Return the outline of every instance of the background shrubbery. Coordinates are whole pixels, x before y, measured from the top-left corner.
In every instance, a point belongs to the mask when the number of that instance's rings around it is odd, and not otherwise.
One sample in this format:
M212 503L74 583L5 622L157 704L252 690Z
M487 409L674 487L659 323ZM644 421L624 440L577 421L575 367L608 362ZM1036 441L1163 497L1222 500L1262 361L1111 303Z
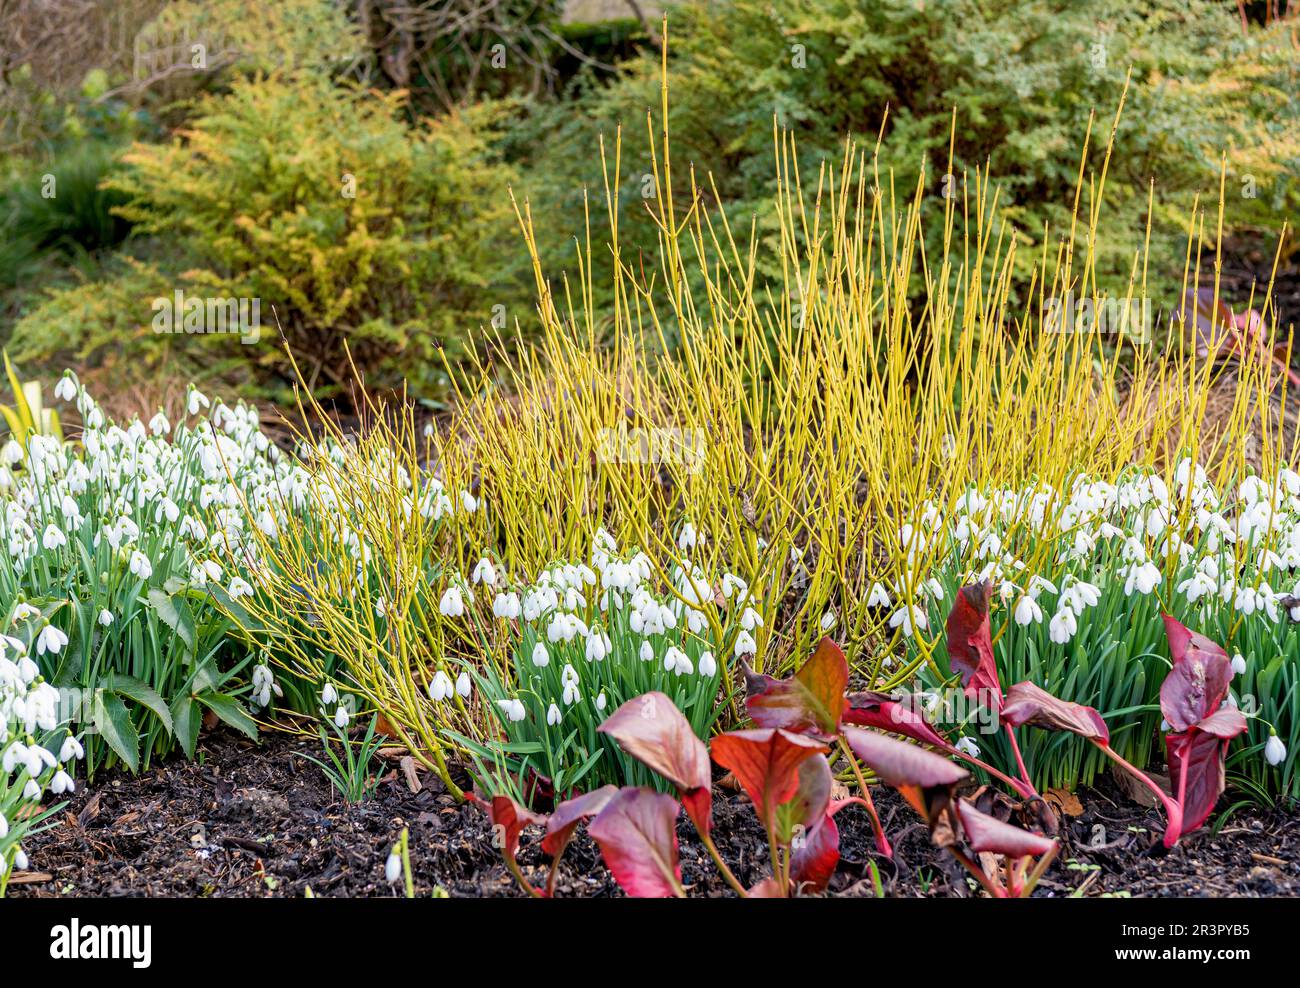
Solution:
M612 158L615 128L622 124L621 242L647 259L659 235L645 203L656 195L645 115L661 105L659 28L631 19L602 25L564 24L562 4L405 4L308 0L274 4L129 3L101 15L123 43L74 46L58 64L35 46L14 45L0 74L0 99L16 113L0 128L1 334L31 367L73 359L243 380L280 394L287 370L270 332L258 348L157 337L147 330L153 293L259 296L324 386L343 379L345 337L374 383L395 383L403 371L427 399L439 396L443 346L453 360L482 325L533 324L524 257L506 186L529 198L546 275L575 269L574 238L585 243L583 189L603 209L599 137ZM1218 0L933 2L805 0L780 5L732 0L671 7L668 63L675 174L693 172L705 206L723 203L738 233L775 237L773 122L791 133L804 182L815 186L819 162L833 160L849 134L870 150L879 137L879 179L907 202L919 181L927 200L992 213L1018 242L1016 287L1024 291L1035 253L1056 251L1071 229L1082 145L1091 128L1086 166L1105 181L1105 241L1073 244L1077 254L1096 248L1101 290L1122 295L1151 221L1148 286L1158 308L1173 305L1185 265L1191 204L1215 204L1225 174L1225 231L1254 237L1270 254L1300 196L1300 101L1293 21L1242 23L1237 4ZM69 31L102 5L67 0L55 5L18 4L2 29L19 42L64 16ZM1093 180L1077 191L1083 216L1095 208L1101 190ZM60 177L58 199L39 199L44 174ZM1108 162L1105 147L1127 84L1126 102ZM941 254L938 224L924 238L927 259ZM193 40L202 41L205 69L191 66ZM342 195L346 174L356 177L356 199ZM1294 262L1295 238L1287 233L1282 258ZM607 268L611 253L595 249L591 261Z

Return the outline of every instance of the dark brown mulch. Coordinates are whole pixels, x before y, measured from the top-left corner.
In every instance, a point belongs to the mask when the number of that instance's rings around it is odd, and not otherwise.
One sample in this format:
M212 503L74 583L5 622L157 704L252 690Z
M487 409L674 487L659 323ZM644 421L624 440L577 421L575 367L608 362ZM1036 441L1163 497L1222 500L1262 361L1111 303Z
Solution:
M33 873L9 888L14 896L303 896L392 896L399 893L384 881L384 862L403 825L410 827L412 867L419 895L439 887L453 896L511 896L520 894L493 846L491 830L481 810L455 804L434 779L412 794L400 771L388 771L374 799L354 806L339 800L318 768L298 756L317 749L315 740L271 734L258 746L225 732L204 736L200 760L171 762L135 778L107 776L75 793L57 826L27 842ZM1159 817L1104 788L1080 794L1085 812L1064 826L1065 849L1039 889L1039 895L1100 894L1223 896L1300 895L1300 820L1276 811L1245 811L1232 816L1217 836L1199 832L1169 853L1161 854ZM865 814L854 805L839 813L843 859L829 891L836 896L874 896L873 860L885 895L909 897L967 895L971 891L959 870L933 849L918 819L892 792L879 792L876 801L896 849L893 861L877 857ZM755 884L766 872L765 839L744 797L720 789L715 792L716 833L721 851L744 883ZM559 896L606 896L619 894L590 839L581 834L565 854ZM684 880L695 894L720 895L727 891L685 821L679 829ZM528 831L520 858L538 882L545 880L538 832Z

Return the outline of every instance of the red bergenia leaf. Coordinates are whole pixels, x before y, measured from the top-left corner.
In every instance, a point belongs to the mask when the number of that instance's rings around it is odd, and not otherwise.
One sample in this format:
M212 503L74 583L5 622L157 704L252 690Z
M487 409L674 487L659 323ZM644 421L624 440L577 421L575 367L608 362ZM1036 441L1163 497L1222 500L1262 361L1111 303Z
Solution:
M1109 740L1108 728L1098 711L1091 707L1059 699L1029 681L1014 684L1008 691L1000 719L1013 727L1027 725L1069 732L1107 744Z
M1221 646L1205 636L1191 630L1166 613L1163 618L1172 658L1174 663L1182 662L1188 651L1198 651L1227 656Z
M950 802L954 785L968 776L967 771L949 760L920 746L854 727L844 726L842 734L855 754L884 781L895 788L924 818L933 831Z
M1232 676L1231 662L1221 650L1217 653L1189 647L1185 651L1182 659L1176 661L1160 688L1160 706L1165 719L1175 732L1184 732L1219 709L1226 695Z
M516 803L510 796L504 795L493 796L490 802L470 793L468 798L487 812L502 852L509 860L513 860L518 851L520 833L525 826L547 823L546 818Z
M1054 840L1031 832L1002 821L977 809L968 801L963 799L956 802L957 813L968 844L973 851L1000 854L1013 859L1029 856L1038 856L1048 852L1057 844Z
M797 733L812 732L824 737L832 737L837 734L840 720L846 706L845 692L848 683L849 669L843 651L827 636L822 639L813 654L790 679L782 680L746 670L747 712L756 725L762 728L777 728Z
M917 709L909 702L902 702L886 694L868 691L849 694L847 698L847 707L842 718L842 723L871 727L906 736L925 744L951 751L953 746L928 722L923 711Z
M777 806L790 800L798 790L799 780L798 770L801 763L814 755L827 753L827 747L813 738L776 729L755 729L730 732L715 737L711 744L711 752L715 761L732 772L751 800L758 815L765 825L770 825Z
M951 667L960 674L966 695L992 704L994 710L1001 710L1002 692L990 638L989 605L991 594L991 582L986 580L979 583L963 586L958 592L946 623L947 648Z
M797 768L798 783L794 795L777 807L777 837L783 843L802 837L819 824L828 811L833 783L833 776L826 755L816 755L801 762Z
M1210 815L1225 786L1225 758L1228 741L1194 727L1183 733L1169 733L1165 738L1168 764L1174 797L1182 806L1182 822L1177 831L1166 830L1165 845L1170 847L1182 836L1198 828Z
M624 750L676 786L689 815L698 828L706 832L711 829L711 775L708 749L694 732L686 718L668 696L661 692L653 691L626 701L597 728L615 739Z
M588 832L600 847L606 865L626 894L635 897L671 897L679 894L681 876L675 825L680 809L679 803L672 796L644 788L627 787L620 790L588 826Z
M828 812L794 844L790 865L790 877L800 891L821 891L825 889L839 862L839 831L832 815Z
M1227 740L1237 736L1245 731L1248 726L1246 718L1239 709L1227 704L1197 723L1196 729L1212 734L1222 739Z
M547 821L546 834L542 842L542 849L553 858L563 853L579 823L598 814L618 792L618 787L611 784L561 803Z

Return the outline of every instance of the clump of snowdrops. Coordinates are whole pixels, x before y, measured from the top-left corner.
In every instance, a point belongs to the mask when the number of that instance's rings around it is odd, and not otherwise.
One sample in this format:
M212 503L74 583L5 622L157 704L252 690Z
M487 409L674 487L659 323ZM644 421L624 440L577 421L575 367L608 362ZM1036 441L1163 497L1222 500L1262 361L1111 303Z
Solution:
M24 839L41 829L60 805L41 805L46 794L56 797L74 791L73 764L83 756L82 745L60 724L60 699L58 691L44 680L24 641L6 634L0 637L0 896L3 896L13 870L26 870L29 860L21 845Z
M656 778L597 729L607 716L626 702L651 693L671 698L697 736L706 739L730 698L731 671L737 659L753 660L757 648L753 634L764 624L745 581L729 571L716 580L686 558L665 569L643 550L621 554L612 535L600 528L585 559L548 565L530 584L511 584L486 556L475 565L467 587L453 586L443 599L444 613L453 618L464 614L467 593L491 598L492 622L504 630L504 646L486 652L482 662L467 662L456 680L441 669L430 683L430 695L437 703L468 694L476 683L489 720L473 737L454 735L475 763L480 789L531 802L530 781L542 776L557 795L589 790L610 783L621 785L658 784ZM679 550L698 548L699 537L688 523L678 535Z
M951 679L946 650L933 634L961 584L990 578L1001 606L995 617L995 657L1005 680L1029 680L1065 699L1097 707L1112 726L1112 746L1138 767L1149 762L1160 717L1157 692L1169 667L1162 616L1168 614L1228 648L1235 674L1227 701L1246 712L1250 728L1231 748L1229 771L1240 787L1264 799L1300 796L1295 754L1300 735L1296 688L1300 649L1300 474L1284 467L1269 477L1251 475L1221 488L1210 482L1204 468L1187 457L1175 464L1171 484L1152 468L1130 468L1112 479L1077 476L1059 489L1049 484L967 491L947 509L929 501L896 532L900 550L915 565L901 584L878 588L875 604L906 640L910 656L933 658L917 669L932 703L942 707L940 688ZM1031 736L1022 754L1040 787L1090 783L1104 762L1076 738L1046 734ZM1013 766L1001 735L974 736L969 740L997 766Z

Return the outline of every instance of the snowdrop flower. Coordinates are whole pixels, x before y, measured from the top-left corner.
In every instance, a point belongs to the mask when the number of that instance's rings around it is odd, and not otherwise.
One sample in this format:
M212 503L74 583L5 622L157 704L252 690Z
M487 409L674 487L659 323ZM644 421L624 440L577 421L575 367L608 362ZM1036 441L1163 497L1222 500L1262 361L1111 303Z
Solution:
M525 719L526 715L526 710L522 702L518 698L497 701L498 706L510 722L519 722Z
M1239 653L1233 655L1231 662L1232 671L1234 675L1243 675L1246 671L1246 662L1243 656Z
M1267 763L1271 766L1277 766L1287 758L1287 750L1284 742L1271 730L1270 735L1266 743L1264 753Z
M690 551L696 548L698 541L697 533L694 527L689 521L682 525L677 542L678 546L683 552Z
M1100 599L1100 593L1097 587L1089 583L1081 581L1073 581L1063 592L1060 599L1063 604L1071 608L1078 616L1082 616L1083 610L1088 607L1096 606ZM1156 579L1159 583L1159 572L1152 566ZM1141 591L1145 593L1150 591Z
M746 607L742 614L739 622L743 630L747 632L751 632L757 627L761 627L764 623L762 618L758 611L751 607Z
M604 711L607 705L607 697L603 690L602 690L595 700L598 711Z
M227 592L232 599L237 599L243 596L251 596L255 593L253 587L245 580L241 577L236 576L231 579Z
M446 672L440 669L435 674L429 684L428 691L431 699L435 702L439 702L452 696L454 692L454 685Z
M397 882L401 875L402 867L402 862L398 847L394 846L387 859L385 865L385 877L387 882L392 883Z
M521 613L521 603L518 595L513 592L497 594L493 602L493 613L496 617L508 620L518 619Z
M1077 622L1075 614L1069 607L1060 608L1049 623L1049 636L1051 641L1058 644L1067 644L1077 631Z
M11 438L0 451L0 458L3 458L4 464L8 466L14 466L22 461L25 455L22 446Z
M969 736L963 736L955 744L955 748L971 757L979 757L980 753L980 749L975 739Z
M693 670L693 664L685 652L675 646L669 646L665 654L664 663L665 670L683 676L691 674Z
M56 627L47 623L37 638L36 647L37 655L42 655L46 653L57 654L67 645L69 640L66 634Z
M337 703L339 697L336 689L332 683L326 683L321 694L321 701L323 706L329 706Z
M77 394L77 386L70 373L60 378L54 389L54 394L56 398L62 401L69 402L75 401Z
M553 702L548 707L546 719L548 726L555 726L561 723L562 716L560 708Z
M470 677L467 671L462 671L457 678L455 685L456 693L463 699L468 699L472 691L472 685Z
M13 869L20 871L24 871L28 869L29 865L29 860L27 855L20 846L15 852L13 859Z
M889 595L881 583L875 582L872 586L867 601L868 608L883 607L889 607L891 603Z
M23 798L30 801L36 801L41 798L42 792L40 786L36 783L34 779L29 779L24 787L23 794Z
M72 760L79 760L84 757L84 751L82 746L76 738L69 734L64 740L58 756L59 762L66 762Z
M578 689L578 683L576 681L566 681L564 684L562 699L566 706L576 703L580 698L580 693Z
M477 499L467 491L462 491L460 497L463 510L467 513L472 514L476 511L478 504Z
M489 559L485 556L480 558L473 570L471 574L471 581L474 583L483 583L490 586L495 585L497 577L495 569Z
M199 414L199 412L210 407L210 403L208 398L196 389L191 388L188 396L187 405L187 411L190 416L194 416Z
M49 524L45 529L42 536L42 545L47 550L55 550L64 546L67 544L67 539L63 531L53 524Z
M350 717L349 713L344 705L339 705L336 710L333 720L337 727L341 729L345 729L349 723Z
M132 552L130 559L129 568L130 572L141 580L148 580L152 576L153 568L148 558L137 550Z
M56 771L50 782L50 792L56 795L73 792L75 789L75 784L72 778L61 768Z
M108 627L112 625L114 621L114 616L108 609L101 609L98 616L98 623L104 627Z
M439 611L444 616L453 618L463 616L466 611L463 595L459 586L452 585L445 591L440 600Z
M739 658L745 655L752 655L756 654L757 648L755 640L751 634L746 630L742 630L737 637L734 646L733 652L735 657Z
M1134 563L1129 569L1124 588L1125 596L1131 596L1134 590L1143 595L1150 594L1163 579L1159 569L1149 561L1141 564Z
M705 651L700 656L698 666L700 675L707 677L711 677L715 675L717 671L717 664L711 651Z
M153 435L158 436L162 436L170 431L170 423L162 412L160 411L149 420L149 428Z
M905 637L912 637L915 630L923 630L927 628L928 622L924 613L914 605L907 605L897 610L890 618L888 623L890 628L901 628Z
M32 617L38 617L42 615L39 609L24 601L19 603L15 606L12 619L15 623L24 621Z
M836 626L837 616L833 610L828 610L822 617L820 621L820 626L823 632L829 632Z
M586 639L585 654L587 661L602 661L608 653L608 639L598 632L593 631Z
M639 652L641 660L645 662L649 662L654 660L654 650L651 644L648 640L643 640L641 644Z
M549 664L550 660L549 652L544 642L538 641L534 647L531 658L535 666L544 668Z
M1024 626L1034 623L1039 623L1042 619L1042 610L1034 598L1025 594L1015 606L1013 617L1017 625Z

